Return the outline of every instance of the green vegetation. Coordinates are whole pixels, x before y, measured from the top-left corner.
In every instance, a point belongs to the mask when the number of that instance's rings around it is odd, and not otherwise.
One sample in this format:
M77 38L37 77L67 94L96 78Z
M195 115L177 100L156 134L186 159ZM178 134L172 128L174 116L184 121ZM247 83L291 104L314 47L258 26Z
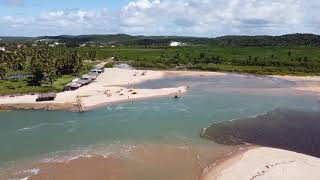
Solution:
M285 47L281 46L261 47L235 47L231 46L227 47L211 46L197 46L195 47L159 48L101 48L97 50L97 54L98 58L115 57L132 65L139 68L147 68L166 69L170 68L174 69L194 69L216 71L222 71L259 74L275 74L314 75L320 74L320 49L317 47Z
M114 64L113 62L108 62L110 63L106 63L104 66L104 68L113 68Z
M33 93L37 92L62 91L63 87L73 79L77 76L65 75L56 79L52 86L44 84L36 86L30 84L29 80L24 79L18 80L4 80L0 81L0 94L16 94Z
M191 37L179 36L132 36L124 34L119 34L115 35L88 35L70 36L66 35L60 36L53 36L31 37L0 37L2 40L2 42L15 43L22 43L28 45L37 40L42 40L44 39L52 41L57 41L61 43L64 43L66 47L79 47L79 45L84 44L109 46L111 45L129 47L127 46L137 47L135 46L151 47L168 46L169 43L173 41L181 42L190 45L204 45L227 46L244 46L242 47L257 46L259 47L264 46L320 46L320 36L312 34L291 34L279 36L226 36L214 38Z
M87 72L92 68L92 63L84 63L82 59L90 57L95 60L95 52L90 51L84 52L80 52L76 49L68 48L26 48L24 49L18 49L14 51L0 52L0 94L28 93L39 92L58 91L62 91L64 86L74 78Z
M1 80L0 83L0 94L19 94L37 92L47 92L51 90L52 89L48 87L36 86L32 86L25 80L9 81Z
M75 77L87 72L93 64L87 62L93 62L97 59L106 59L114 56L114 63L120 62L129 64L138 68L169 69L192 69L212 71L221 71L269 75L273 74L288 75L320 75L320 36L311 34L291 34L293 35L275 36L227 36L216 38L207 38L166 36L140 36L118 35L97 35L39 37L35 38L17 37L4 37L0 45L6 47L6 52L0 52L0 94L34 92L61 91L64 85L71 81ZM32 75L32 78L26 79L10 80L10 76L23 73ZM183 43L185 45L178 47L169 47L169 42L176 41ZM113 67L113 63L109 63L104 66L108 68ZM57 44L57 47L51 46Z

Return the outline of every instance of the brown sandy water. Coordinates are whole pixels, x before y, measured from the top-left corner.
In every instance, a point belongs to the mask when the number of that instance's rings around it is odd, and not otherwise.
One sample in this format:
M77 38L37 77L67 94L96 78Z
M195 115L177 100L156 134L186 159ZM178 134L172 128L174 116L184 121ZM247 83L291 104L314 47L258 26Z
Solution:
M83 180L93 179L124 180L130 179L131 180L160 180L164 179L171 180L193 180L198 178L206 167L235 151L238 147L221 146L216 144L200 145L190 145L184 144L180 145L160 144L141 144L137 145L119 145L112 148L113 153L103 155L92 155L89 153L79 155L70 156L64 159L59 154L59 159L49 158L26 163L22 165L9 167L2 170L6 173L2 175L2 179L23 179L28 177L28 180L41 180L45 179L56 180L68 180L72 179Z

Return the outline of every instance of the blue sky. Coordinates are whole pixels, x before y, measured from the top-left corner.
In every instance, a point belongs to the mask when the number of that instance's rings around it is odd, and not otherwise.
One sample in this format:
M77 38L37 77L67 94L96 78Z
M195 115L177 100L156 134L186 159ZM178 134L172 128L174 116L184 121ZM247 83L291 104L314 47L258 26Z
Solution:
M119 9L123 6L130 2L130 0L88 0L84 1L76 0L24 0L12 0L14 1L6 0L0 0L0 15L35 15L42 11L53 11L67 9L94 9L107 8L113 10Z
M319 34L320 24L320 2L312 0L92 0L88 1L72 0L0 0L0 36L30 36L70 34L74 35L83 34L111 34L124 33L134 35L179 35L212 37L235 34L242 35L277 35L291 33L312 33Z

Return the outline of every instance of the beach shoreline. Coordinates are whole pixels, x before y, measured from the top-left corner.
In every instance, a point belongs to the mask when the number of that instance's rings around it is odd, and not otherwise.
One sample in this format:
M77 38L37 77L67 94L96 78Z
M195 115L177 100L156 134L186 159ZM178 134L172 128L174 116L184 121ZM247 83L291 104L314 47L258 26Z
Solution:
M234 151L233 151L220 159L215 161L208 166L203 169L202 172L197 179L198 180L209 180L213 176L217 175L222 171L233 163L240 159L243 154L251 149L254 149L259 147L260 146L248 145L246 146L241 146Z
M41 103L37 104L33 103L22 103L18 104L1 104L0 106L0 110L44 110L49 111L62 110L73 111L77 111L77 108L71 103Z
M130 102L143 99L156 97L173 96L177 94L181 95L187 91L187 87L183 86L170 88L152 89L144 89L134 88L135 85L146 81L160 79L166 76L166 73L161 71L139 70L134 70L114 68L110 68L98 76L98 78L88 85L79 88L79 89L72 91L66 91L57 93L55 100L44 102L36 102L37 96L32 94L17 96L0 96L0 108L5 110L12 109L37 110L56 110L79 111L85 111L110 104L122 102Z
M256 147L254 146L237 152L225 158L221 161L206 168L198 180L230 180L263 179L277 180L278 179L288 179L297 180L303 178L315 180L320 178L320 174L318 170L320 166L320 159L318 158L290 151L272 148L264 147Z
M223 72L197 71L172 71L168 70L164 71L142 70L136 70L113 68L107 68L104 73L100 74L97 79L88 85L82 87L74 91L68 91L57 93L57 96L55 100L51 102L36 102L37 95L30 94L11 97L9 96L0 96L0 109L6 110L10 109L39 110L56 110L79 111L79 101L81 101L82 111L90 110L107 105L116 103L127 102L157 97L173 96L176 94L181 94L186 93L188 86L183 86L171 88L153 89L146 89L132 88L137 84L150 80L155 80L167 77L187 77L198 76L202 77L217 76L224 76L228 74ZM305 77L291 76L262 76L269 78L274 78L291 81L297 84L290 89L303 92L320 93L320 76Z

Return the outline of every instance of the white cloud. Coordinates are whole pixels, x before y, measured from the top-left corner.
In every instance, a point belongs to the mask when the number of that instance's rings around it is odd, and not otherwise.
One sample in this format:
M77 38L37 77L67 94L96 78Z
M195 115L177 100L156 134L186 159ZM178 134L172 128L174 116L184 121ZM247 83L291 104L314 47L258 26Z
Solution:
M138 9L147 9L152 7L152 6L160 4L160 0L148 1L150 0L140 0L136 1L129 2L129 4L124 7L125 10Z
M185 35L208 36L216 36L230 34L279 34L299 32L303 32L318 33L319 22L320 22L318 10L320 3L309 0L174 0L136 0L129 3L117 11L110 12L106 9L94 10L65 10L49 12L43 12L36 16L30 17L18 17L8 16L0 17L0 27L6 26L0 33L5 34L6 30L22 34L27 32L31 32L35 35L42 34L62 34L123 33L153 35Z

